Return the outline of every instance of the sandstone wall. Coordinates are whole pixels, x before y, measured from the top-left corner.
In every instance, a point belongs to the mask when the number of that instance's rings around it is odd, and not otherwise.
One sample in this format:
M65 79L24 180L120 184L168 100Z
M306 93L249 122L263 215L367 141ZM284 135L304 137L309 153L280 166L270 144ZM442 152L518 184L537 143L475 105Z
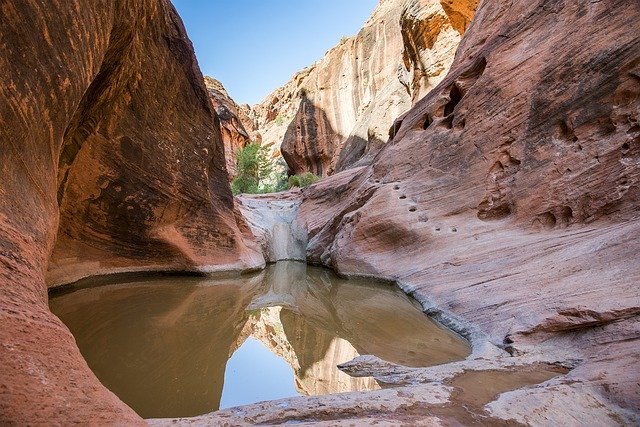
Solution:
M263 102L252 109L251 116L256 123L264 144L282 151L292 173L308 171L325 176L360 163L367 163L387 140L389 129L395 118L409 109L411 105L432 88L444 77L452 61L455 50L475 8L475 1L469 1L460 6L457 2L430 0L387 0L380 3L357 36L344 39L327 53L321 60L296 74L291 81L268 96Z
M2 42L0 98L0 224L0 402L0 419L6 423L141 423L140 419L97 381L82 358L68 329L48 311L45 278L51 285L72 281L84 276L124 270L173 269L207 271L262 266L262 257L241 234L248 231L243 221L237 222L225 167L219 127L182 23L169 1L48 1L3 2L1 9L0 33Z
M640 43L638 32L632 30L640 18L639 3L611 0L595 3L548 1L482 2L463 39L447 77L394 124L391 137L371 166L341 172L304 191L300 214L309 231L309 260L331 266L344 274L367 274L393 278L427 305L480 328L497 345L514 353L566 351L582 363L568 379L597 385L603 395L628 408L640 408L639 376L631 366L637 363L640 263L638 258L640 227ZM519 402L527 422L545 422L526 408L528 400ZM589 400L577 390L581 406L587 410ZM551 402L552 388L542 388L535 399L547 392Z
M212 104L220 121L222 136L222 140L224 145L226 165L230 181L236 174L236 170L235 153L251 141L260 141L260 137L254 128L252 120L248 117L246 107L237 105L220 82L212 77L205 76L204 81Z

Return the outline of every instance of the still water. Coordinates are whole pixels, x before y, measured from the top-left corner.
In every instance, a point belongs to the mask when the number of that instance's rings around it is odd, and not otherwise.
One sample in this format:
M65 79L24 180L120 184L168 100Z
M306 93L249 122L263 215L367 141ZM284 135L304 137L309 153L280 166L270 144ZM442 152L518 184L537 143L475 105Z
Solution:
M194 277L152 277L105 284L86 282L69 290L52 294L49 303L52 311L70 328L86 361L101 382L144 418L193 416L232 406L298 395L313 395L380 388L373 378L353 378L337 369L336 365L363 354L372 354L388 361L414 367L434 365L462 359L469 354L468 344L455 334L431 321L412 300L394 287L367 279L340 280L332 271L296 262L278 262L259 273L231 279L213 279Z

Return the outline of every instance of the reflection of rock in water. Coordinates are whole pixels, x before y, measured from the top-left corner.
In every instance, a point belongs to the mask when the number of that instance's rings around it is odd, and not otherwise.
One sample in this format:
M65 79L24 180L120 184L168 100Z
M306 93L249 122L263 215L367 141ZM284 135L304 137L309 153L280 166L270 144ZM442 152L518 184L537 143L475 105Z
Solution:
M322 394L380 388L373 378L352 378L335 367L361 354L372 354L391 362L412 366L429 366L459 359L468 354L468 345L456 335L432 323L406 296L393 287L380 285L371 293L371 280L355 280L347 281L339 279L329 270L310 267L302 263L280 262L269 268L264 276L266 292L253 300L249 306L256 315L244 328L243 339L250 335L260 340L276 354L280 355L295 369L298 391L305 394Z
M298 358L299 367L296 371L296 384L299 391L308 395L312 395L361 390L372 390L380 388L374 378L354 378L337 369L337 365L350 360L359 355L355 348L347 341L331 333L312 326L301 316L289 310L281 310L280 317L285 333Z
M426 366L464 358L469 352L468 346L455 335L436 326L400 292L392 287L382 285L372 288L371 281L338 279L331 271L283 261L259 273L226 280L206 280L194 278L158 278L80 290L51 298L50 307L71 329L86 360L97 376L106 386L144 417L171 417L197 415L218 409L228 358L251 335L293 367L297 391L310 395L380 388L372 378L352 378L336 367L359 355L372 354L388 361L413 366Z
M244 280L240 287L235 280L219 281L213 286L203 285L207 282L192 277L151 280L137 285L126 284L81 290L50 299L51 308L71 329L85 359L100 381L143 417L166 417L198 415L218 409L223 386L225 368L229 353L228 348L232 346L247 319L245 309L251 298L259 289L259 280Z
M329 320L313 323L306 322L303 317L311 312L320 313L321 318L331 317L325 308L327 304L324 295L331 287L331 281L336 279L330 271L309 267L305 263L280 262L268 268L264 279L267 292L252 301L249 308L259 312L259 316L252 318L245 329L251 327L251 335L261 341L272 351L287 361L294 370L297 391L307 395L313 395L362 390L379 389L378 383L372 378L354 378L337 369L337 365L360 355L351 344L337 335ZM313 301L312 307L306 304L302 315L298 314L300 303L308 298ZM319 293L324 296L320 299L309 296L314 293Z
M289 310L278 307L268 307L259 311L259 315L251 317L244 330L250 329L250 335L259 340L273 352L284 359L294 369L296 388L298 392L307 395L314 395L363 390L372 390L380 388L373 378L354 378L337 369L337 364L350 360L359 355L355 349L349 342L330 333L316 328L304 321L303 317Z

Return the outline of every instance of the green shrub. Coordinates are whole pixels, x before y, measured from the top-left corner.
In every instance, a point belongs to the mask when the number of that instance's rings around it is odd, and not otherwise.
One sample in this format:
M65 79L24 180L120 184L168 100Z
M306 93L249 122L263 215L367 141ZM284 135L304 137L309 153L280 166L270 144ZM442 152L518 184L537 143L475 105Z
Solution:
M278 114L275 119L275 123L280 126L280 125L284 124L285 120L285 117L280 114Z
M259 189L258 184L253 178L245 176L238 176L232 180L231 186L232 194L237 195L242 193L251 194L255 194L259 193Z
M231 184L231 188L234 195L245 193L253 194L267 192L265 180L272 174L274 168L273 163L269 157L266 146L265 148L257 143L253 142L237 151L236 156L237 176L233 180Z
M289 188L298 187L302 188L313 184L322 178L316 175L311 172L306 172L302 174L297 174L289 177L288 184Z
M233 194L236 195L243 193L248 194L259 194L284 191L289 188L289 183L286 172L288 167L284 159L281 157L274 161L269 155L267 148L252 142L236 152L236 162L237 176L232 180L231 187Z
M276 174L275 179L274 192L279 192L287 190L289 188L289 184L288 179L286 172L282 171L284 172L278 173Z

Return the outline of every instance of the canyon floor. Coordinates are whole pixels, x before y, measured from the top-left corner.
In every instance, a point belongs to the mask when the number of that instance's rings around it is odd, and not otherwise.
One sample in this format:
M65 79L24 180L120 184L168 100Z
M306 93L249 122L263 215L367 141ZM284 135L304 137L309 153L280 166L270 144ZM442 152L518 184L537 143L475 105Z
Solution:
M340 272L345 275L376 276L396 281L398 286L421 303L424 311L469 340L474 351L466 360L428 368L408 368L392 364L371 356L362 356L341 365L341 369L353 376L370 376L389 387L379 391L295 398L244 406L189 419L149 420L154 425L319 423L329 425L377 424L460 425L631 425L640 422L639 414L632 410L639 398L638 377L635 367L640 360L638 350L640 301L633 283L640 278L634 265L628 263L623 254L640 250L640 224L634 222L605 226L571 227L559 232L527 232L511 230L462 215L434 225L444 236L441 251L429 250L428 256L390 254L385 263L379 258L368 264L377 270L359 271L351 264ZM264 247L284 258L295 257L308 243L299 231L284 233L272 230L297 230L304 221L300 210L317 189L312 188L292 193L239 198L243 211ZM598 276L599 282L575 276L576 272ZM372 256L379 257L380 251L372 250ZM283 205L288 214L282 215Z

